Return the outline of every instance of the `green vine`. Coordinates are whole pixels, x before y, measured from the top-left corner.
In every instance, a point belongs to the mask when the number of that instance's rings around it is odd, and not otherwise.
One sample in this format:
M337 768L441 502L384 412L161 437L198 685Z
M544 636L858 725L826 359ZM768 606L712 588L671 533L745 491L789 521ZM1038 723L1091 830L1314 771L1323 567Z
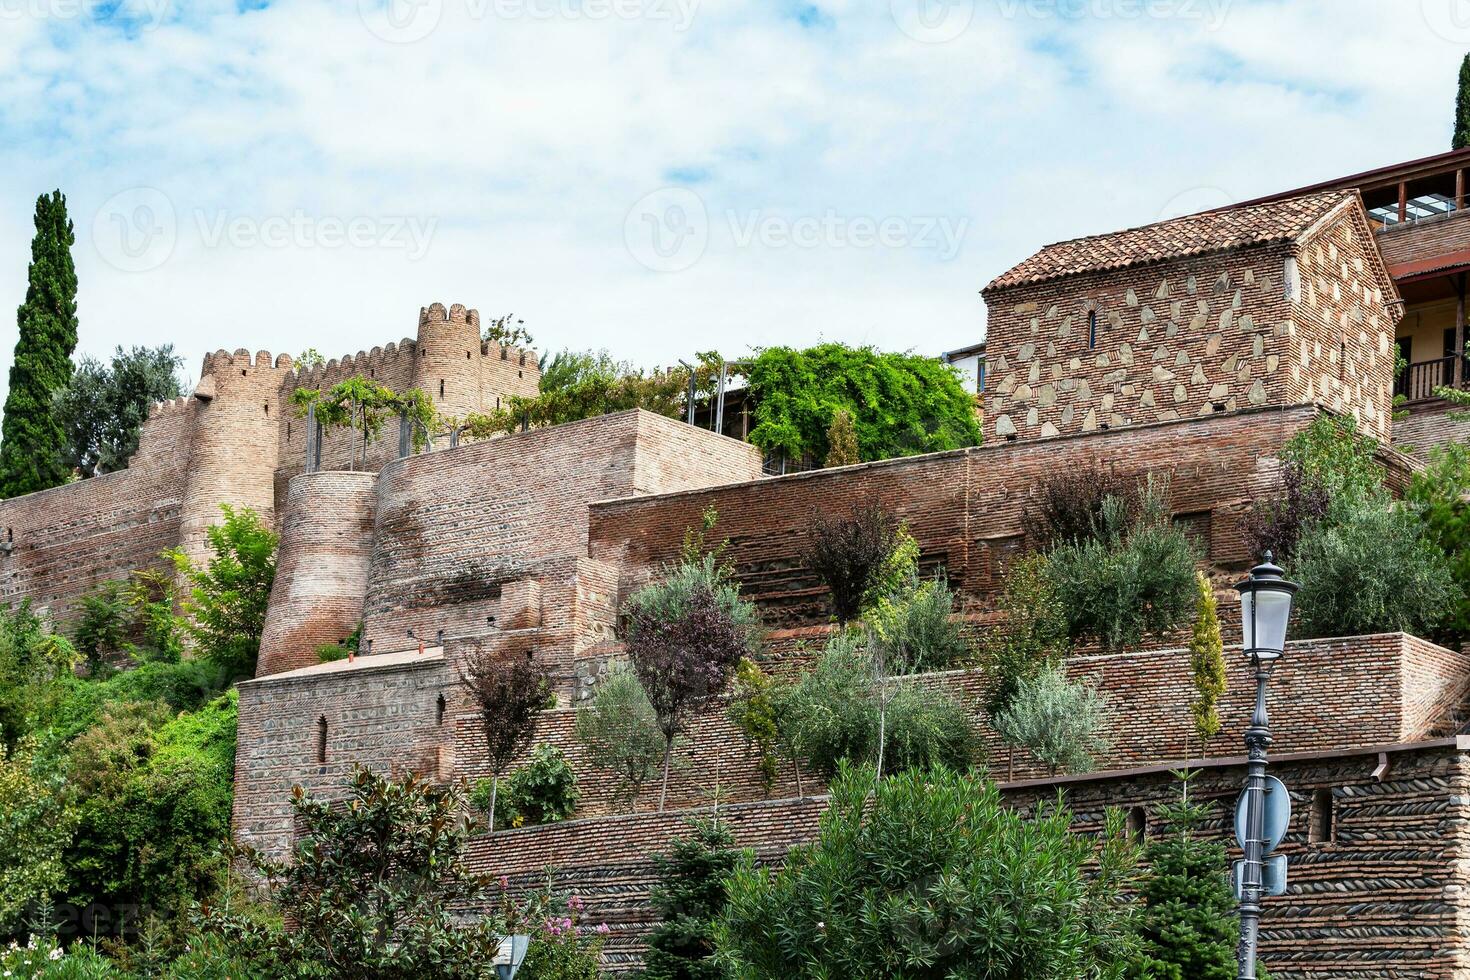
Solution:
M386 421L393 416L407 417L411 423L413 446L416 451L425 447L438 419L433 403L420 389L415 388L401 394L382 384L357 376L340 382L324 393L319 389L297 388L289 400L303 419L314 405L316 420L326 432L346 428L362 435L360 461L365 467L367 446L379 436ZM358 461L358 453L354 451L353 465Z

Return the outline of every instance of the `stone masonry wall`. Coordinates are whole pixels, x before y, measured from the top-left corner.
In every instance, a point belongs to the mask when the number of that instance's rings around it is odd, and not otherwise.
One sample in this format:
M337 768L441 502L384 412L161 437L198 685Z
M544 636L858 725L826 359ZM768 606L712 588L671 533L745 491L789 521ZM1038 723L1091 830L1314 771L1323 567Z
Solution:
M698 526L701 513L712 506L720 515L715 537L730 539L729 554L745 594L760 605L767 625L776 628L826 621L825 588L803 566L801 555L813 512L844 513L857 504L877 503L904 521L919 542L926 570L942 566L968 606L984 606L999 584L1006 562L1023 550L1021 515L1041 478L1060 469L1097 466L1124 474L1169 474L1175 515L1197 536L1214 565L1244 565L1249 559L1239 531L1239 515L1250 499L1275 487L1279 446L1313 419L1316 409L1297 407L1230 414L1045 440L1002 441L977 448L808 473L689 492L597 503L591 511L590 555L623 569L623 596L677 556L685 528Z
M986 392L987 436L999 439L1045 437L1196 416L1254 406L1317 403L1357 416L1368 433L1387 436L1394 319L1384 312L1384 285L1371 237L1357 209L1342 208L1335 219L1301 243L1237 250L990 291L987 348L991 367ZM1287 279L1301 282L1292 299ZM1288 260L1296 265L1296 277L1288 277Z
M1440 401L1419 403L1409 408L1406 416L1393 422L1393 447L1422 460L1427 460L1434 448L1448 443L1470 441L1470 418L1464 417L1468 410Z

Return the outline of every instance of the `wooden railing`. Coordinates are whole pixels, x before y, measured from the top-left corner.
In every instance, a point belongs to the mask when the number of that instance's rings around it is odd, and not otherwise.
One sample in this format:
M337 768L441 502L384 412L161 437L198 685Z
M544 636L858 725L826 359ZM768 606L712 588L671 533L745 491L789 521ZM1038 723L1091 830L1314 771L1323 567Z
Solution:
M1441 387L1451 387L1455 386L1454 371L1455 355L1451 355L1439 358L1411 364L1400 374L1395 383L1394 394L1403 396L1410 401L1433 398L1435 389Z

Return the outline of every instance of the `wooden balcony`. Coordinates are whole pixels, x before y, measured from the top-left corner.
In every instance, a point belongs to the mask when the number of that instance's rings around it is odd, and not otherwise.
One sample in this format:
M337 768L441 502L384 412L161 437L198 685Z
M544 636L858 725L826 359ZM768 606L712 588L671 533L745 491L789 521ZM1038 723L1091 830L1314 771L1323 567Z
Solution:
M1436 398L1435 389L1442 387L1466 387L1464 379L1466 372L1461 371L1462 381L1457 385L1455 379L1455 354L1408 365L1395 381L1394 396L1402 395L1407 401L1422 401Z

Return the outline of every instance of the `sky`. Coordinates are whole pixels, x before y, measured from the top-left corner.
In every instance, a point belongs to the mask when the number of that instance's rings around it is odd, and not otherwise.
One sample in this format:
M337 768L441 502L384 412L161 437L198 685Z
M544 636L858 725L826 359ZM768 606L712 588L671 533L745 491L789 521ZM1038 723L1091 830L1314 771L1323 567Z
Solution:
M0 0L0 373L9 370L38 194L60 187L76 224L81 354L105 355L116 345L173 343L196 378L203 353L220 347L340 356L413 335L419 308L436 301L522 318L541 349L599 349L650 367L715 348L733 357L762 346L834 340L934 354L984 337L983 285L1045 244L1187 213L1448 149L1458 66L1470 46L1470 0L226 0Z

